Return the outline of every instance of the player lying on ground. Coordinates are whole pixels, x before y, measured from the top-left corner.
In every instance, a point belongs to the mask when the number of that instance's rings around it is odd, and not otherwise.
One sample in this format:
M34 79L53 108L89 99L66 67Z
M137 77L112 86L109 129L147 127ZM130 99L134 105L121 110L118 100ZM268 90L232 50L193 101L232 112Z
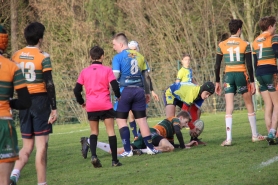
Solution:
M192 141L189 143L185 144L183 138L181 131L182 128L188 127L188 123L189 123L191 119L190 114L186 111L180 111L176 117L168 118L163 120L151 128L150 129L151 134L152 138L152 143L156 149L162 152L169 152L174 150L174 148L190 148L191 146L198 145L198 141ZM146 144L145 146L143 138L139 132L138 139L131 143L131 147L134 153L139 154L143 153L147 153ZM87 156L89 141L87 137L81 137L82 152L82 156L87 159ZM98 142L97 147L105 151L110 152L110 148L108 144L100 142ZM174 134L177 138L180 144L174 144ZM122 148L118 148L118 154L123 153L124 149Z

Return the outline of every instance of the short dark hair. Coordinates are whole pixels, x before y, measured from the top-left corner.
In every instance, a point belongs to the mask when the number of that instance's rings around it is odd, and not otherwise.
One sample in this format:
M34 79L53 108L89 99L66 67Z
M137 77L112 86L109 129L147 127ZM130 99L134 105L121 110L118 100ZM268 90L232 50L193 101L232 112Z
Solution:
M266 31L267 30L269 26L274 26L274 25L276 22L276 18L273 16L267 16L262 18L261 18L259 22L260 29L263 31Z
M183 110L179 112L176 117L178 117L183 116L181 117L189 119L189 123L191 120L192 119L190 114L188 113L190 112L184 111Z
M119 34L115 34L113 38L113 40L116 40L124 44L128 45L128 40L125 34L123 33L117 33Z
M42 39L44 35L45 27L44 25L38 22L32 22L34 23L30 23L24 30L24 35L28 45L34 45L38 44L40 38L41 39Z
M239 28L240 30L242 27L243 22L239 19L232 19L229 23L229 29L231 34L236 34Z
M182 56L182 60L185 56L186 57L192 58L191 57L189 53L183 53Z
M92 60L96 60L100 59L103 54L104 56L104 51L101 47L97 46L95 46L91 48L90 52L90 56Z

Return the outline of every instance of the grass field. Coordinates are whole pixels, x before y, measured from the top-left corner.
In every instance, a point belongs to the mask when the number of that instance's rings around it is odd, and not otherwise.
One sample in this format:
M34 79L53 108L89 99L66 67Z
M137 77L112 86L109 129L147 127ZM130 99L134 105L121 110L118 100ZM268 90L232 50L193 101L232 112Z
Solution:
M226 138L225 130L224 113L210 114L203 115L201 118L205 123L205 129L201 136L204 141L208 143L207 146L199 146L189 149L179 150L169 153L165 153L152 156L148 155L134 156L130 158L123 158L119 160L124 164L120 167L111 167L111 155L100 150L96 151L102 163L103 167L97 169L92 166L89 158L83 159L80 152L81 146L79 142L81 136L89 136L89 126L86 124L78 124L54 126L54 134L51 135L49 144L47 181L49 185L78 185L107 184L172 184L205 185L209 184L224 185L251 185L278 184L278 175L277 171L278 155L278 145L268 146L266 141L256 143L252 143L251 138L251 130L248 121L246 112L238 112L233 114L233 146L227 147L221 147L220 144ZM22 171L18 185L34 185L37 183L36 176L36 172L33 153L28 163ZM262 111L257 111L257 123L259 132L265 135L267 134ZM101 125L99 140L104 142L108 141L103 123ZM159 117L154 119L149 119L149 124L153 125L159 121ZM189 140L188 130L183 130L185 141ZM122 146L117 128L115 126L118 139L118 147ZM22 145L21 139L19 140L20 146Z

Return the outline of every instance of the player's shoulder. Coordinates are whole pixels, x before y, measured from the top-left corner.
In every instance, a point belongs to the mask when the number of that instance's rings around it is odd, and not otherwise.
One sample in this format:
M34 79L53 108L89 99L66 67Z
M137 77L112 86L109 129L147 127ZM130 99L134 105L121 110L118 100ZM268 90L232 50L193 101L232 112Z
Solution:
M2 65L6 65L10 67L8 68L12 68L19 69L20 65L19 67L19 64L1 55L1 63L0 68L1 66Z
M274 34L272 38L272 42L273 41L277 42L278 40L278 34Z
M41 51L41 54L46 58L50 57L50 54L44 51Z
M105 71L109 72L113 70L112 69L110 66L101 65L101 69L102 67Z
M118 53L117 54L113 56L112 61L113 62L118 61L123 58L125 58L123 57L127 55L126 54L123 50L122 52Z

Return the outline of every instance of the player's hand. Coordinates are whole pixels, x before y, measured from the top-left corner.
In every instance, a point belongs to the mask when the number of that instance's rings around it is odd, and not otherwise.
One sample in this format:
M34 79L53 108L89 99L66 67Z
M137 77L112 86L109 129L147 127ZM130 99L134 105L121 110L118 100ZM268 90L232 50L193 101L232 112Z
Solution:
M50 116L49 117L48 124L52 124L56 121L58 116L57 111L58 110L52 110Z
M250 82L251 92L253 96L256 92L256 89L255 84L253 81L251 84Z
M152 97L153 97L155 101L159 101L159 98L157 94L153 91L151 91L152 95Z
M86 103L84 103L81 105L83 109L84 108L86 107Z
M221 94L221 87L219 82L216 82L215 85L215 93L220 96Z
M193 141L190 142L186 144L185 145L186 148L189 148L193 146L198 146L198 142L193 140Z
M150 94L145 94L146 101L147 105L150 101Z
M190 136L195 137L197 137L198 136L197 131L198 128L194 127L193 129L190 129Z

